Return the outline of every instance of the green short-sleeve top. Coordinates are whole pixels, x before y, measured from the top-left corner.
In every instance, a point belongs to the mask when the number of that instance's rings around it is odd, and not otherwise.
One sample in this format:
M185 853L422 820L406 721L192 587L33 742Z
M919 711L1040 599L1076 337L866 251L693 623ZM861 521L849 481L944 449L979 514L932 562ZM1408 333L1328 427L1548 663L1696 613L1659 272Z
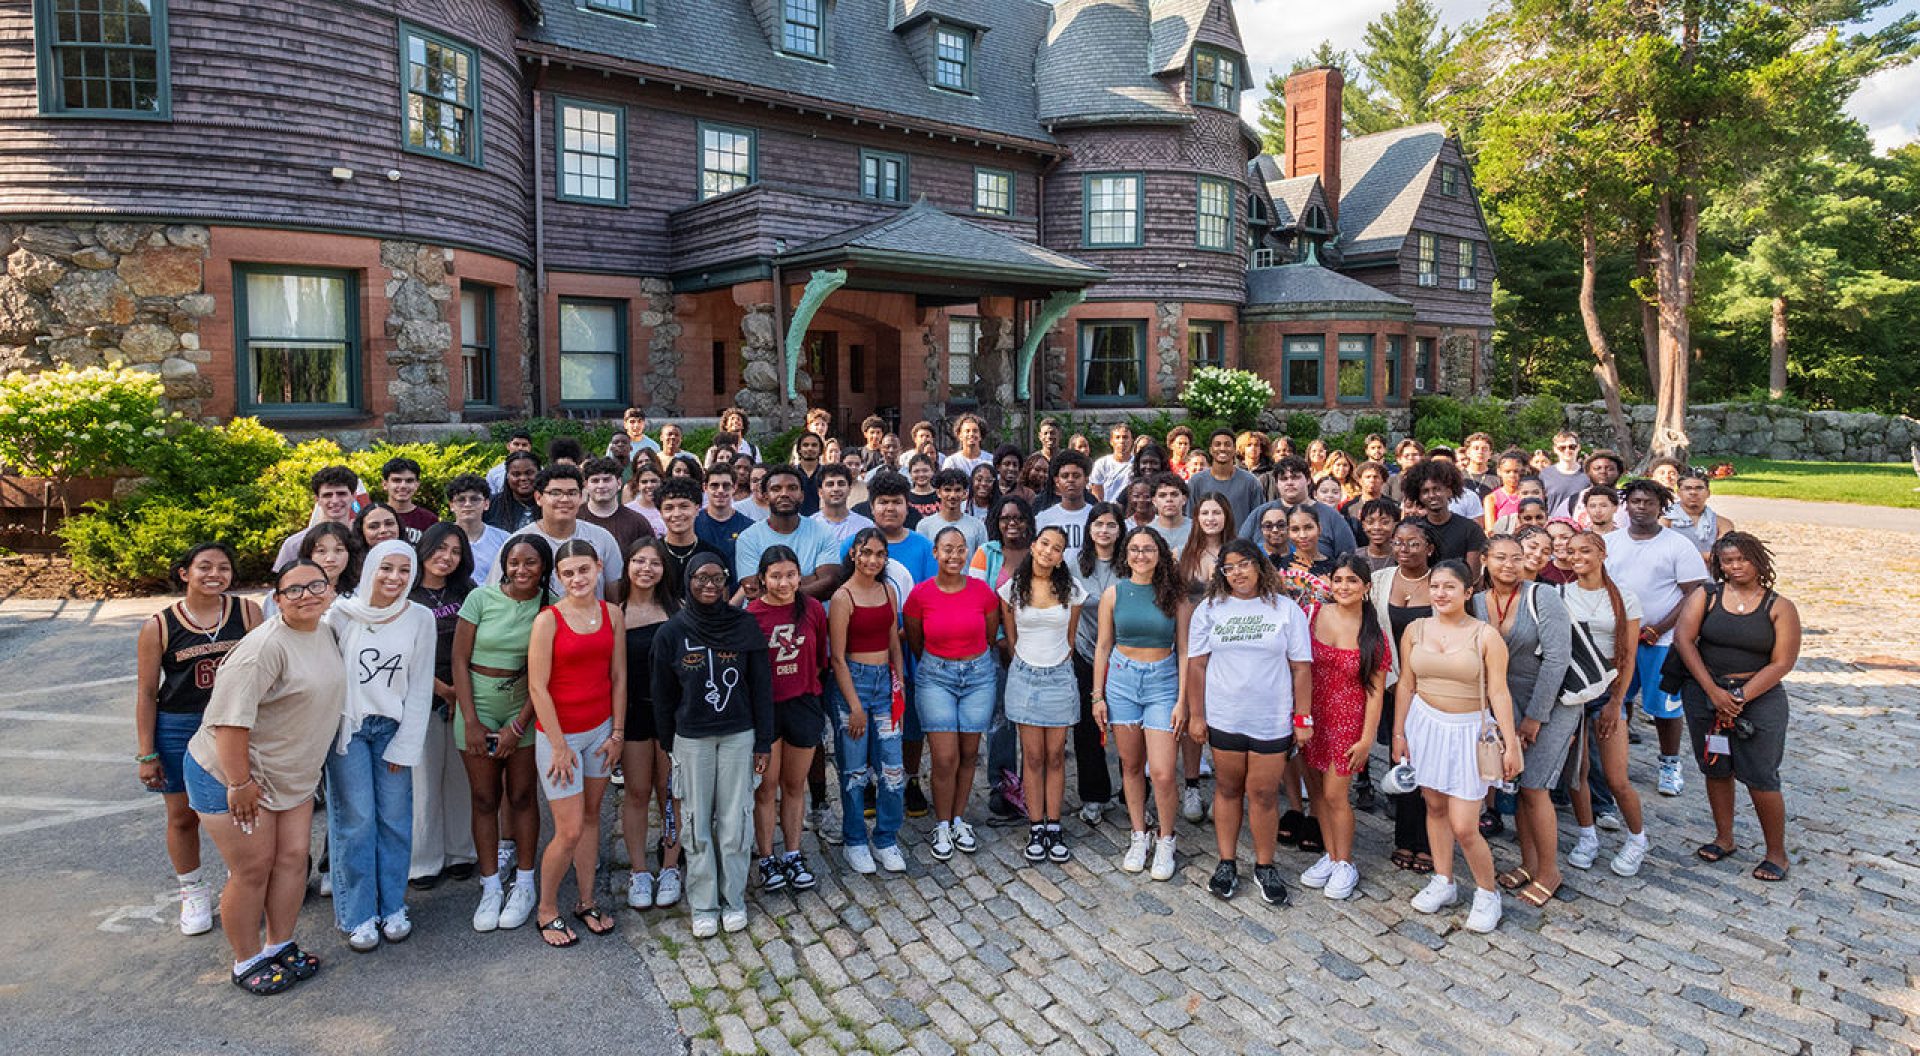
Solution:
M475 590L468 595L459 612L459 618L475 626L471 663L490 668L517 671L526 665L532 626L543 605L539 596L523 601L514 601L496 586L490 585Z

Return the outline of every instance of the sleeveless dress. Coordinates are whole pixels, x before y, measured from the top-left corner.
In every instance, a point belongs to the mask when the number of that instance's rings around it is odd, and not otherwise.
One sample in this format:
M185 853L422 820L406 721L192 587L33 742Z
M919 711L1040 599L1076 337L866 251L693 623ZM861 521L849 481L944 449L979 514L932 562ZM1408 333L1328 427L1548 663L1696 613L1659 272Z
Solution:
M1305 748L1306 763L1315 770L1350 776L1360 771L1347 763L1349 748L1363 735L1366 693L1361 670L1361 651L1328 645L1311 634L1312 628L1324 606L1315 604L1309 613L1309 638L1312 650L1313 697L1311 711L1314 724L1314 735ZM1382 648L1378 666L1383 673L1390 669L1390 653Z

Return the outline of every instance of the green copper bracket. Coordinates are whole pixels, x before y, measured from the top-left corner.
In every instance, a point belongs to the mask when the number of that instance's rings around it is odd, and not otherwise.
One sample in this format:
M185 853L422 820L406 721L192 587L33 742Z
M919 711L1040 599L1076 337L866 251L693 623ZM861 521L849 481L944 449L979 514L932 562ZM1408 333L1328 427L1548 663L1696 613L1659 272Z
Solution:
M1018 351L1016 397L1022 400L1029 399L1032 362L1040 341L1067 312L1086 299L1086 290L1058 291L1050 295L1030 322L1027 337Z
M830 271L816 271L811 274L799 303L794 308L785 340L786 351L785 380L786 400L797 400L796 377L806 333L815 315L828 296L848 281L848 273L843 268Z

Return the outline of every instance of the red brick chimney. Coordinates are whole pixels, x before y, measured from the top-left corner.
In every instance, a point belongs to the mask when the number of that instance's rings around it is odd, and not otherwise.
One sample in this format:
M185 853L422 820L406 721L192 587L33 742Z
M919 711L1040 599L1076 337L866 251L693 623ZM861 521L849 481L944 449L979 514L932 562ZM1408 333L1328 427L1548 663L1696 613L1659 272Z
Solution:
M1286 84L1286 166L1288 178L1319 174L1326 200L1330 221L1337 226L1341 189L1341 146L1343 123L1342 95L1343 77L1339 70L1331 67L1315 67L1292 74Z

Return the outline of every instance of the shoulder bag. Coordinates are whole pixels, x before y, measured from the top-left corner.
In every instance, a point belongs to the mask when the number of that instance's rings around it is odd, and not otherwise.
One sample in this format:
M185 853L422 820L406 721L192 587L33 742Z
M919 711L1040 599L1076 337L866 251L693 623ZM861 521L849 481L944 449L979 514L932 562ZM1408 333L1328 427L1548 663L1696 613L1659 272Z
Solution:
M1563 681L1558 700L1562 705L1584 705L1606 694L1619 674L1612 665L1611 657L1602 655L1588 625L1583 620L1571 620L1569 667ZM1557 589L1563 601L1567 598L1564 583ZM1537 610L1533 610L1536 622L1538 622ZM1533 599L1530 592L1529 601L1531 607Z

